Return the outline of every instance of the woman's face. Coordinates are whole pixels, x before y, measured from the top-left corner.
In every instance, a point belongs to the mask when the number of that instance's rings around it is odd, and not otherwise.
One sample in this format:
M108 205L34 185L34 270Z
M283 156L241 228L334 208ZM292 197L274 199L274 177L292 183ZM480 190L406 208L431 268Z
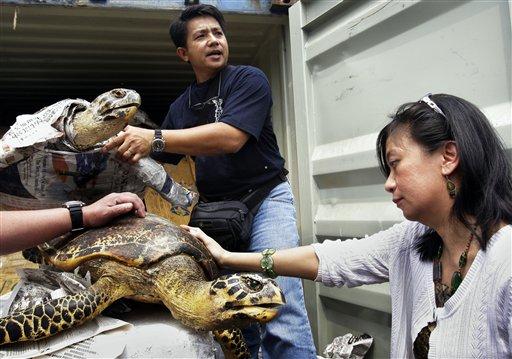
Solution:
M390 169L390 173L385 184L385 189L392 194L392 200L402 211L407 219L420 222L424 224L435 223L438 217L446 215L446 208L449 204L447 200L446 181L441 171L443 160L442 150L429 154L416 142L411 137L408 130L398 128L388 138L386 144L386 158Z

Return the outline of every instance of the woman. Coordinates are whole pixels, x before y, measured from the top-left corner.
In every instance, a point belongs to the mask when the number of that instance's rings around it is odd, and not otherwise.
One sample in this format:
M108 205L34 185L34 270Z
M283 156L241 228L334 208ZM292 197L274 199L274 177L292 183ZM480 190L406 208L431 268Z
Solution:
M330 286L355 286L389 281L392 303L392 330L391 357L510 357L512 342L512 277L511 273L512 189L511 167L501 142L486 118L473 104L454 96L440 94L424 96L419 102L403 104L378 136L377 153L381 169L387 176L385 187L408 220L361 240L328 241L298 248L279 251L268 250L260 254L227 252L197 228L184 227L204 242L221 267L231 269L262 270L271 275L276 274L316 280Z

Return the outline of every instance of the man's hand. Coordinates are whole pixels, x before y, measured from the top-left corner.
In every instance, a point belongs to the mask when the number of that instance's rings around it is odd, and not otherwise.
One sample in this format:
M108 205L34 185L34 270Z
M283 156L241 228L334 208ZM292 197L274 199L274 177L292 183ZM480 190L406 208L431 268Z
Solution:
M116 217L129 212L133 210L138 217L145 217L146 213L144 205L141 199L135 194L128 192L122 193L112 193L104 197L90 205L83 207L83 219L85 227L96 227L106 224Z
M105 153L115 148L117 148L116 158L131 163L135 163L144 157L148 156L151 150L151 145L154 135L154 130L139 128L140 127L127 126L124 130L114 137L111 138L104 146L101 150Z

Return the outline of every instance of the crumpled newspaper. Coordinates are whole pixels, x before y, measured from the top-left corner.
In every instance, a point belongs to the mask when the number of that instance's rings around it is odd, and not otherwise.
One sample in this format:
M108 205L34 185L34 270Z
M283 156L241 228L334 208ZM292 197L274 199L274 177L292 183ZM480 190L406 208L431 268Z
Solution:
M345 335L334 338L333 342L327 346L323 353L326 358L343 359L362 359L372 345L373 339L369 334L364 333L358 337L350 333L345 334Z
M6 316L18 311L22 311L35 305L70 294L73 294L85 289L91 285L89 272L84 278L80 276L77 271L74 273L60 272L51 267L41 266L44 268L34 269L25 268L16 270L20 280L12 293L12 297L9 298L9 306L0 309L0 316Z

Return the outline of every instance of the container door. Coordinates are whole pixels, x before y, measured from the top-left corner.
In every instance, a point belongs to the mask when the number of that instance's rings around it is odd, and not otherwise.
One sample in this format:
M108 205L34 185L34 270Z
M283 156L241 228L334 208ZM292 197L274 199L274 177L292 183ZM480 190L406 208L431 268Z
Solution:
M292 69L294 122L296 161L294 189L297 194L301 237L304 245L326 239L360 237L384 229L403 220L401 211L397 210L383 187L385 179L378 170L375 147L377 133L388 121L387 115L395 111L398 104L417 100L427 93L449 93L465 98L479 106L489 117L502 137L510 153L512 147L511 130L511 4L506 1L303 1L290 7L289 30ZM316 336L319 354L336 337L347 333L360 334L365 332L375 337L370 357L389 357L391 313L388 283L351 289L306 285L307 306Z

